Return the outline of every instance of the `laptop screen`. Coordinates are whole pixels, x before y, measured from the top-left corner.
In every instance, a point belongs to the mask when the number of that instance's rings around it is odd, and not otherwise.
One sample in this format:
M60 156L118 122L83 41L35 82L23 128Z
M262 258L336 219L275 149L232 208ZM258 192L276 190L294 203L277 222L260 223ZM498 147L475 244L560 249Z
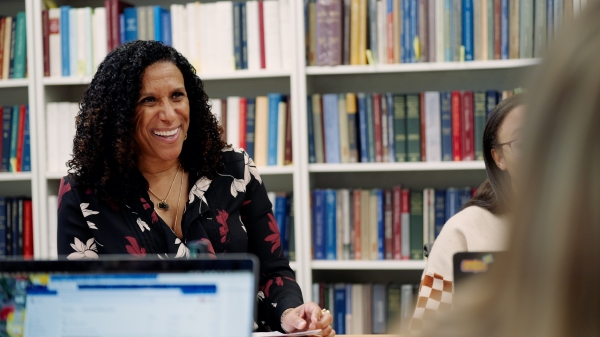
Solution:
M255 284L254 275L251 271L231 270L232 271L108 273L0 273L0 286L2 299L0 315L0 330L5 329L9 335L59 337L91 337L142 336L146 337L181 336L249 336L251 332L255 294Z

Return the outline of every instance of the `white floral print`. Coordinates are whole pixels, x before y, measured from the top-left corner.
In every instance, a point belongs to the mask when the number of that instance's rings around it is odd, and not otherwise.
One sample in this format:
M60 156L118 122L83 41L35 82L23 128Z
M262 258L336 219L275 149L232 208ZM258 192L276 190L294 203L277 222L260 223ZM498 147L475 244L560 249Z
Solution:
M81 260L94 259L98 259L99 257L97 253L97 248L94 237L89 239L84 243L76 237L74 239L74 243L71 243L71 247L76 251L67 256L67 259L72 260Z
M194 185L191 189L189 193L189 204L190 204L194 201L194 197L196 197L203 201L207 206L208 204L204 195L207 190L211 184L212 180L205 178L200 178Z
M188 247L178 238L176 238L175 242L176 246L177 244L179 245L177 253L175 257L176 258L189 258L190 254L190 251Z
M230 190L232 195L235 199L236 196L237 198L238 192L245 192L246 190L246 186L243 179L236 179L232 177L233 179Z
M254 176L255 179L261 184L262 184L262 180L258 172L258 170L254 162L253 161L245 151L244 154L245 166L244 177L244 181L246 185L250 182L250 175Z
M265 296L263 292L264 291L259 291L257 294L257 299L261 302L263 302L265 298Z
M137 220L138 227L139 226L141 231L144 232L146 230L150 231L150 227L148 226L146 222L145 222L139 218Z
M89 205L89 203L81 203L80 206L82 212L84 217L86 217L90 215L98 214L99 212L88 209L87 208Z
M93 229L98 230L98 229L95 224L89 221L87 221L87 224L90 229Z

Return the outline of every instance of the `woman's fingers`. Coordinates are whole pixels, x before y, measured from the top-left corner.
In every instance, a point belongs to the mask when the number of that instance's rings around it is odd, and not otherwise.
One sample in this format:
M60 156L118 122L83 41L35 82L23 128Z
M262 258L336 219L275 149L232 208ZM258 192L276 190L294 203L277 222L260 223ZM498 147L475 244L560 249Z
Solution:
M335 335L335 330L333 330L331 326L326 326L322 331L322 337L334 337Z

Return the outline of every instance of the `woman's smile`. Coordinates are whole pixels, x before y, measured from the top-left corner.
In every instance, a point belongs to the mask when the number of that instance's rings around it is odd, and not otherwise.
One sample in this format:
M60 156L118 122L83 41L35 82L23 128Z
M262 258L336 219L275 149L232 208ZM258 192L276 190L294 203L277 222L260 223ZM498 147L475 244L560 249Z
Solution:
M176 128L166 129L165 128L159 129L153 129L151 132L155 139L157 139L160 141L165 142L170 144L171 143L177 142L181 134L181 126L180 126Z

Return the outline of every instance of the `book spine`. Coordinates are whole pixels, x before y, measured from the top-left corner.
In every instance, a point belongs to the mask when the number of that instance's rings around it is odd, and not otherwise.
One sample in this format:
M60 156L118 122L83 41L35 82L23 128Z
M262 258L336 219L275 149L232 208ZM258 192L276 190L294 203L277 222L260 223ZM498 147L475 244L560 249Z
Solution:
M269 99L268 130L268 142L267 161L267 165L272 166L277 165L277 141L278 129L279 105L279 101L280 103L283 97L279 94L268 94Z
M173 45L172 38L172 32L171 15L172 15L170 11L163 9L161 11L161 23L162 31L161 40L164 44L168 46L172 46Z
M107 38L107 51L112 51L113 47L113 35L112 31L113 27L112 25L113 17L112 19L113 12L113 8L111 7L116 6L116 5L113 0L104 0L104 6L106 10L106 14Z
M335 300L334 307L335 308L334 312L335 316L334 323L334 330L339 334L346 334L346 305L346 288L344 284L337 284L334 289L334 296Z
M278 116L277 139L277 165L282 166L284 165L286 134L285 136L286 124L286 120L285 120L287 112L287 97L282 97L282 101L279 103Z
M385 94L382 94L380 98L381 116L380 122L381 126L382 150L382 162L390 162L389 153L389 141L388 134L389 130L388 125L388 114L389 114L387 102Z
M421 139L420 130L421 126L420 117L420 108L419 106L420 98L418 94L413 94L411 95L406 95L406 115L407 153L408 161L415 162L421 161Z
M494 55L493 59L497 60L502 59L502 31L503 27L502 22L502 0L493 0L494 2Z
M486 18L487 26L487 37L483 37L487 39L487 60L494 60L495 41L494 43L495 29L495 14L494 6L495 0L485 0L487 8L487 20Z
M435 190L435 198L434 203L435 211L434 230L434 234L435 238L437 238L443 227L445 223L446 219L446 192L443 190Z
M6 201L6 237L5 235L6 241L6 256L10 257L13 256L13 235L14 237L13 228L13 198L7 198Z
M337 241L336 234L336 221L337 223L336 214L336 191L329 189L325 191L325 225L326 259L329 260L337 260L337 252L336 245Z
M473 1L479 1L477 0L463 0L463 15L462 22L463 26L462 31L462 35L463 43L465 51L465 61L471 61L475 59L474 54L473 17Z
M10 48L9 69L9 77L10 79L15 78L15 71L14 73L15 67L15 57L16 35L16 18L13 18L11 26L10 44Z
M1 169L2 172L10 172L10 147L12 136L11 138L12 122L12 107L8 106L3 107L2 120L2 146Z
M519 58L520 50L519 52L520 42L520 17L522 13L520 13L520 0L509 0L508 8L508 12L509 18L508 17L509 33L508 37L509 51L509 59L515 59Z
M441 138L442 134L441 123L440 94L439 92L425 92L425 104L426 118L425 122L426 130L426 161L430 161L433 162L442 160L442 143Z
M247 148L247 138L246 140L247 132L247 98L240 98L239 101L239 147L245 149Z
M49 78L50 74L50 59L49 52L50 54L49 39L49 19L48 10L42 10L42 26L43 48L43 62L44 76ZM0 41L0 73L1 75L2 58L3 52L2 48L2 44ZM0 36L3 36L2 31L3 33L4 27L4 20L2 20L0 24L2 28L0 28Z
M292 130L291 107L291 102L289 96L285 99L287 100L286 106L285 117L285 143L283 165L291 165L293 160L292 136Z
M5 24L5 33L3 37L4 44L3 49L3 58L2 75L2 79L9 79L10 57L11 33L12 22L13 18L9 16L4 18ZM60 23L56 21L53 21L57 23L53 27L59 27ZM58 73L60 73L60 69L58 69ZM60 50L60 47L57 49Z
M308 133L308 143L309 163L316 163L315 142L314 124L313 117L314 112L312 106L313 104L311 95L307 95L307 111Z
M410 38L410 31L411 23L410 19L411 7L411 0L399 0L402 1L402 44L401 48L402 56L402 63L410 63L410 57L412 50L411 46L412 42Z
M68 42L69 50L69 71L71 76L77 75L78 53L77 47L78 43L77 32L79 31L77 25L77 8L69 8L69 20L68 18L69 26L69 38L68 36L69 44Z
M444 31L444 61L449 62L453 61L454 59L453 45L454 35L453 31L454 27L453 20L453 0L444 0L444 15L443 19Z
M401 259L406 260L410 259L411 251L411 218L410 209L411 205L410 198L411 198L409 189L402 189L401 194Z
M350 65L350 60L351 38L350 34L351 26L350 22L351 20L350 16L351 0L343 0L343 11L342 9L343 17L343 31L342 35L343 57L342 64L346 65Z
M124 14L119 14L119 45L124 44L125 42L125 18ZM155 41L161 41L161 39L159 38ZM159 20L158 20L159 22L161 21Z
M313 205L313 239L314 247L313 245L314 257L315 260L322 260L326 258L325 237L325 196L324 191L320 190L314 190L312 199Z
M463 92L462 105L463 121L462 139L464 139L462 152L463 160L470 161L475 160L474 132L474 120L474 107L473 109L474 101L474 96L473 92L469 91Z
M129 42L137 40L137 9L133 8L128 8L124 10L125 20L125 42Z
M375 138L374 115L373 96L370 94L366 94L366 107L367 129L368 151L368 162L375 162Z
M457 208L459 196L458 194L458 190L455 188L448 188L446 191L446 218L445 220L446 222L453 216L458 212L458 208Z
M24 200L23 203L23 254L24 258L33 258L34 251L33 242L33 232L32 209L32 205L31 200Z
M359 130L360 152L360 162L369 162L368 145L368 136L367 127L368 129L367 120L367 103L366 96L364 93L360 93L357 95L358 99L358 108Z
M4 17L0 17L0 79L2 79L3 68L4 64L4 55L5 51L4 50L6 31L6 19L8 19ZM49 35L49 20L47 16L44 30L45 29L47 34ZM44 20L44 15L48 16L47 10L46 13L42 13L42 17ZM46 61L46 56L44 60ZM46 42L45 40L44 38L44 42Z
M496 91L486 91L486 121L489 117L489 116L495 108L498 102L497 99L498 99L498 95Z
M342 240L342 247L340 257L345 260L351 260L352 233L352 224L350 206L350 192L347 188L339 191L338 197L340 198L341 210L341 219L338 220L342 226L341 235L338 241Z
M385 97L388 111L387 115L388 121L387 120L388 128L388 152L389 150L388 157L390 162L395 162L395 121L394 96L390 93L386 93Z
M17 167L17 147L19 135L19 129L20 111L19 106L15 105L12 110L12 115L13 113L12 120L11 130L10 151L10 161L9 159L10 167L10 172L18 172Z
M348 93L346 96L346 114L348 130L349 150L349 162L354 163L359 162L358 147L358 141L357 118L357 103L356 94L352 93Z
M394 260L401 260L402 233L402 210L401 205L402 197L401 195L402 191L400 186L394 186L392 194L393 198L393 211L392 218L393 216L392 233L392 252Z
M25 106L26 108L25 125L23 141L22 168L22 172L31 172L31 152L30 129L30 117L29 106Z
M381 96L378 94L372 94L373 110L373 124L374 136L375 162L382 162L383 160L382 127L381 118L382 120L381 101Z
M436 27L436 14L435 7L438 0L427 0L427 26L427 62L436 62L437 52L437 47L436 49L437 42L436 38L437 34Z
M372 61L375 63L379 63L379 43L383 43L383 41L378 41L378 31L377 8L377 0L368 0L368 21L369 25L368 29L369 33L369 49L372 55Z
M474 122L475 144L475 159L480 161L484 160L483 147L483 133L485 128L486 120L486 92L474 92Z
M248 40L247 7L247 2L242 2L240 6L241 13L240 18L241 22L240 26L241 34L241 47L242 69L248 69Z
M22 209L23 203L22 205L23 199L15 199L15 201L13 204L13 221L14 226L13 247L13 252L15 256L23 256L23 228Z
M510 38L509 31L509 0L501 0L501 46L500 51L501 55L501 59L509 59L509 36Z
M406 127L406 97L403 95L399 95L397 94L393 96L394 110L394 139L395 161L398 162L403 162L407 161L407 150Z
M410 209L410 256L411 260L419 260L423 259L423 191L412 191L410 198L411 202Z
M340 136L339 125L339 121L338 94L323 94L323 101L324 124L325 136L325 155L326 163L340 163L340 144L339 140Z
M453 91L451 95L452 122L452 145L453 161L462 161L463 157L461 141L463 125L462 126L461 107L461 93L457 91Z
M7 215L6 206L7 208L6 198L2 197L0 197L0 257L6 257L6 246L7 224Z
M387 10L386 8L387 0L376 1L377 19L377 38L379 42L377 48L378 46L378 59L375 61L379 64L386 64L388 60L387 27Z
M342 44L343 40L342 34L343 30L342 7L342 0L335 0L330 3L327 11L328 19L326 23L327 31L326 40L328 52L327 64L331 66L341 65L343 61L343 46Z
M452 149L453 151L452 117L451 96L451 92L440 92L441 118L441 141L442 161L453 161L453 156Z
M346 94L338 94L338 121L340 152L340 161L343 163L349 163L350 161L349 137L348 120L347 113Z
M418 28L417 29L417 42L414 44L419 48L418 53L415 58L417 62L428 62L427 53L428 55L428 46L427 44L429 32L428 31L428 0L418 0L417 16L416 14Z
M260 62L260 69L266 69L266 59L265 36L265 32L264 11L264 7L263 0L259 0L258 3L259 30Z
M547 40L548 42L553 40L554 32L554 0L547 0L547 32Z
M359 24L358 31L358 65L366 65L367 63L366 57L367 43L367 32L368 28L367 23L367 0L359 0L359 11L358 26Z
M25 135L26 113L27 113L26 106L22 104L19 108L19 114L18 135L17 140L16 163L16 172L22 172L23 155L23 151Z
M233 30L234 36L233 41L234 49L235 69L238 70L243 69L242 49L241 34L241 3L237 2L233 2Z
M473 0L473 16L474 18L473 23L474 53L474 60L487 60L487 0Z
M464 53L464 47L462 39L462 27L463 29L462 20L462 0L453 0L453 41L452 45L453 51L453 61L457 62L459 61L463 61Z
M384 195L384 224L385 242L384 246L385 250L385 259L393 260L393 207L392 190L385 190Z
M312 99L313 107L313 113L314 133L315 143L316 163L325 163L324 137L323 118L322 99L320 94L314 94Z
M362 258L361 239L362 241L361 232L361 190L355 190L351 193L353 193L353 209L351 210L353 213L353 227L354 237L353 235L354 242L353 247L354 245L354 260L361 260Z
M385 235L385 201L384 199L385 195L383 190L377 188L376 192L377 222L377 260L385 260L385 244L386 240Z
M403 16L401 13L402 11L402 0L387 0L388 22L388 36L387 34L388 42L388 53L389 63L398 63L402 62L402 41L403 37L402 30L402 24L401 20ZM391 19L390 16L390 10L391 12ZM390 21L392 22L390 25Z
M534 0L520 0L521 6L520 12L521 16L520 20L520 35L519 58L532 58L534 54L533 51L534 45L534 41L533 37L534 33ZM543 8L543 12L545 12L545 8Z
M426 162L427 154L427 145L426 147L427 140L426 127L427 129L426 122L427 122L426 115L425 93L420 93L419 95L420 127L420 146L421 160Z
M287 243L285 239L286 235L286 229L285 225L286 221L286 206L287 202L285 194L281 194L277 193L275 200L274 211L274 215L276 222L278 226L279 233L281 240L281 248L285 255L287 255Z
M254 158L255 148L255 129L256 107L256 100L253 98L248 98L246 101L246 137L245 135L246 145L245 149L250 158Z
M533 57L539 58L542 57L546 47L547 31L547 15L548 11L547 6L547 0L535 0L534 4L535 20L534 24L535 28L534 33L534 37L533 41L534 45Z

